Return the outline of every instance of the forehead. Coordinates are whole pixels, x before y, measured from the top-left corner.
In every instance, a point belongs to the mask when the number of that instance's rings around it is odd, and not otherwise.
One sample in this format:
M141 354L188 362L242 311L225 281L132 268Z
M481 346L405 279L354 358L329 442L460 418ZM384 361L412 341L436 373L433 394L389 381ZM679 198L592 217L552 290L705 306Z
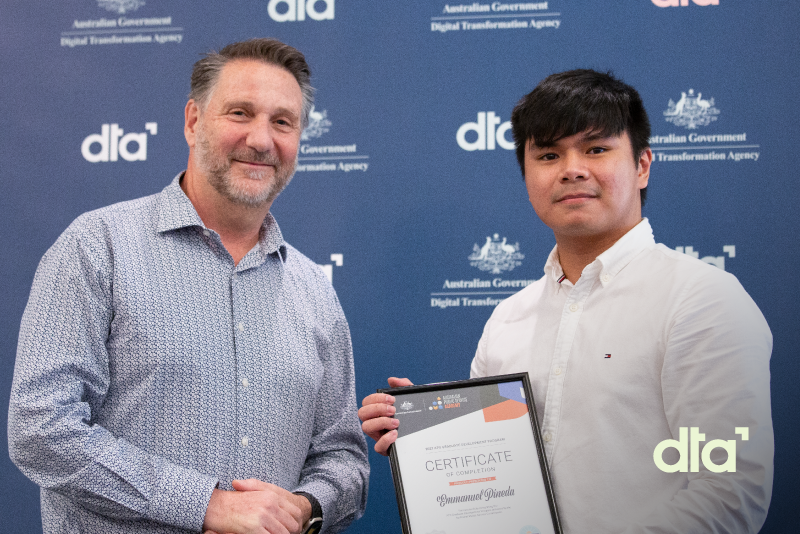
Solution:
M255 103L264 103L270 101L274 101L284 106L288 103L294 103L299 111L302 101L302 94L298 83L292 74L282 67L260 61L247 59L232 60L224 66L209 97L209 104L215 103L218 105L227 101L240 100Z

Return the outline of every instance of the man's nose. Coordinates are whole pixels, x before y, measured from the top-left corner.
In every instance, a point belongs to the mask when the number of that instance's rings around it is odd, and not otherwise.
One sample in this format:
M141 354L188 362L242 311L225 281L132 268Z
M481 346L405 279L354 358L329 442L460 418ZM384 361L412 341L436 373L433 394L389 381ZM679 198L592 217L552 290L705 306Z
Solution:
M272 126L271 122L267 116L257 116L250 124L250 130L247 136L247 146L260 152L266 152L271 150L274 145Z
M561 159L562 161L562 167L561 172L563 181L581 180L587 178L588 174L588 170L586 165L586 161L582 154L581 154L576 151L567 151Z

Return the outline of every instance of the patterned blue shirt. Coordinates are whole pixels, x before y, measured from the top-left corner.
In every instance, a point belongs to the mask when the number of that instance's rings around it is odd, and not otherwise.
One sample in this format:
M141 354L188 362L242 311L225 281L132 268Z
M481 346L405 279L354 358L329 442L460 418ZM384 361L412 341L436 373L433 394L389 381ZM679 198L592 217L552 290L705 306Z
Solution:
M213 488L231 489L232 479L254 478L313 495L322 504L325 533L339 532L364 513L369 471L366 446L356 415L352 351L348 326L333 289L321 269L284 241L274 217L266 216L259 242L236 266L215 231L206 228L179 185L180 175L159 194L114 205L82 215L68 227L41 260L22 322L8 418L9 454L26 476L40 485L44 533L173 533L200 530Z

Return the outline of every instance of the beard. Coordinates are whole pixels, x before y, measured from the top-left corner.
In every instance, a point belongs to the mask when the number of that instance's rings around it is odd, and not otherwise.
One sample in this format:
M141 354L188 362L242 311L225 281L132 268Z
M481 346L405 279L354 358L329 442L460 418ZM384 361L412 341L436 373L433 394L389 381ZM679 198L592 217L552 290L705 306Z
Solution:
M231 202L249 207L256 207L272 203L288 184L293 176L297 162L297 155L292 162L284 162L276 155L270 152L262 152L249 148L238 148L228 153L224 153L213 146L203 130L198 130L196 148L198 165L207 176L209 182L219 194ZM272 168L243 170L244 178L237 178L232 171L232 160L272 165ZM259 189L255 190L247 182L258 182L263 186Z

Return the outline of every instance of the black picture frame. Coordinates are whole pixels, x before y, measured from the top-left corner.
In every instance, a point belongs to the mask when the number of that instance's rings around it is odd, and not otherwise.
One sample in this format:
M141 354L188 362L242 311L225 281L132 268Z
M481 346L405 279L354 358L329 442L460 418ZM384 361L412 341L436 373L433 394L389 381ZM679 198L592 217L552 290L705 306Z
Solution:
M479 387L504 383L521 381L523 385L530 423L549 507L554 530L556 534L563 533L541 435L528 373L524 372L513 374L501 375L457 381L395 388L387 388L377 389L378 393L390 394L395 397L397 406L404 395L422 393L445 392L449 390L471 387ZM402 475L396 447L392 444L388 450L391 470L394 484L403 534L420 534L411 530L409 519L409 512L404 490Z

